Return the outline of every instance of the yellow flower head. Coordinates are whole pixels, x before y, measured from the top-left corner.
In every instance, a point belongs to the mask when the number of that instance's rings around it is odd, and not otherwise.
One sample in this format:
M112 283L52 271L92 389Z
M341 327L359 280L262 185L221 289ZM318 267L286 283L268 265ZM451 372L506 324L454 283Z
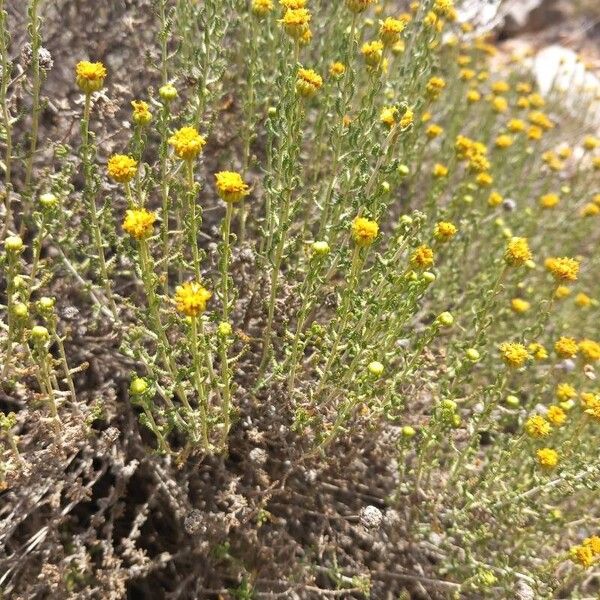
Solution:
M542 195L539 199L539 205L543 208L553 208L559 203L560 199L558 195L553 193L552 193Z
M510 91L510 85L505 81L499 81L492 83L491 88L491 89L494 94L502 94L506 93Z
M575 304L581 308L585 308L590 306L592 302L592 299L586 294L582 292L581 292L576 295L575 300Z
M575 259L563 257L564 258L550 258L546 259L545 264L546 269L554 276L555 280L563 282L576 281L580 266L579 262Z
M571 560L586 568L590 567L594 562L594 554L589 546L579 545L580 546L575 546L570 549Z
M558 427L562 426L566 422L567 416L563 409L556 405L550 405L547 412L547 418L549 422Z
M561 401L565 401L577 397L577 391L573 386L568 383L563 382L558 384L555 391L556 397Z
M280 21L286 33L295 39L300 39L308 28L311 18L311 14L309 10L304 8L299 8L297 9L288 9Z
M130 156L117 154L112 156L108 161L107 170L110 177L120 183L128 183L135 177L138 165L137 161Z
M600 344L594 340L588 339L584 339L579 342L578 346L581 353L587 360L592 361L600 361Z
M457 17L457 12L454 6L453 0L435 0L433 7L433 10L440 16L445 18L449 21L455 21Z
M535 93L530 95L529 95L527 99L528 99L530 105L535 108L541 108L545 106L545 101L543 97L539 94Z
M573 338L562 336L555 343L554 348L556 352L560 357L565 358L571 358L577 355L578 351L578 346L577 341Z
M554 127L554 125L547 115L540 111L534 111L528 114L528 118L531 123L545 130L548 130Z
M433 139L439 137L443 132L444 131L442 127L434 123L433 123L428 126L426 130L426 134L428 138Z
M263 17L270 13L273 8L273 4L272 0L252 0L251 10L255 15L259 17Z
M436 163L433 168L432 172L434 177L438 178L442 178L447 176L449 171L448 167L442 164L438 163Z
M143 209L131 209L126 211L126 215L123 224L123 230L136 239L143 239L149 237L152 233L153 226L157 218L155 213L142 208Z
M398 40L406 25L405 21L391 17L387 17L384 21L380 22L380 26L379 35L381 40L385 46L393 46Z
M86 61L80 61L76 67L76 82L81 91L88 95L99 90L103 87L105 79L107 75L107 71L103 63L99 62L94 63Z
M404 130L409 127L413 123L414 119L414 113L412 109L411 108L407 108L399 123L400 127Z
M457 228L454 224L450 222L441 221L436 224L434 231L434 237L439 241L445 242L451 240L455 236L457 232Z
M321 76L312 69L299 68L297 75L296 84L296 89L299 94L304 97L311 97L322 87L323 81Z
M352 236L356 244L360 246L368 246L374 241L378 234L379 230L379 226L375 221L362 217L356 217L352 223Z
M133 108L133 114L132 118L135 123L142 126L149 124L152 120L152 113L150 112L148 103L142 101L138 101L134 100L131 104Z
M516 84L516 91L521 94L527 94L531 93L532 89L532 87L530 83L526 82L520 82Z
M507 126L508 130L514 133L523 132L526 128L526 123L523 121L519 119L510 119L507 124Z
M561 285L556 288L554 296L558 299L563 299L567 297L571 294L571 290L568 286Z
M543 416L539 415L535 415L528 418L525 423L524 428L526 432L530 437L535 438L540 438L547 437L551 433L552 429L550 424Z
M600 206L592 202L585 204L581 209L580 213L582 217L591 217L596 216L600 214Z
M539 361L544 360L548 358L548 353L545 347L541 343L533 342L528 345L528 349L531 354L535 360Z
M589 135L584 138L583 142L583 146L586 150L590 151L595 149L599 147L600 145L600 139L594 136Z
M514 237L508 242L504 257L507 264L517 267L521 266L534 258L531 252L526 238Z
M290 9L295 10L305 8L308 0L280 0L280 3L284 9Z
M413 267L421 269L426 269L432 266L434 262L434 252L429 246L425 245L421 245L415 249L411 255L410 259L410 263Z
M496 138L495 143L496 147L500 149L504 149L508 148L513 145L514 141L512 137L511 136L506 134L502 134Z
M539 463L542 468L547 469L552 469L556 467L558 463L559 457L558 453L554 450L549 448L542 448L537 451L537 458Z
M346 71L346 67L343 63L339 62L333 62L330 66L329 71L330 75L335 78L339 78L343 76Z
M503 196L496 191L492 191L489 196L488 199L488 205L494 207L499 206L504 200Z
M193 127L189 126L185 126L176 131L168 140L169 144L173 146L176 156L183 160L191 161L198 157L206 143L204 137Z
M541 139L543 135L543 129L537 125L533 125L528 128L527 135L528 139L532 140L537 141Z
M528 311L531 307L530 303L525 300L521 298L515 298L511 300L511 309L516 313L522 314Z
M585 413L589 415L593 419L600 422L600 398L596 397L585 410Z
M488 173L486 172L482 172L477 175L475 180L477 184L481 187L487 187L491 186L494 180L492 176Z
M475 78L476 76L476 72L472 69L471 69L464 68L459 71L459 78L464 81L469 81ZM470 57L466 57L469 58L470 61Z
M383 53L384 46L382 42L375 40L377 41L368 42L364 44L361 48L361 53L363 54L366 64L371 67L378 67L382 61Z
M242 199L249 194L249 187L243 180L240 174L236 172L224 171L216 173L215 177L217 190L221 198L226 202L236 202Z
M466 98L469 103L474 103L478 102L481 98L481 94L476 90L472 89L467 92Z
M349 9L350 10L355 13L360 13L365 11L370 6L376 2L376 0L346 0L346 4Z
M595 556L600 555L600 536L595 535L590 537L583 540L583 545L590 548Z
M514 368L521 368L529 360L530 356L528 350L522 344L513 342L506 342L500 345L500 352L503 360L507 366Z
M508 108L508 103L506 99L501 96L495 96L492 100L492 107L495 112L499 113L503 113L507 112Z
M396 123L396 117L398 113L398 109L395 107L384 107L381 112L379 118L380 122L389 128L392 128Z
M583 392L580 394L581 402L584 408L592 408L596 403L600 402L600 397L598 394L591 392Z
M434 99L438 97L446 86L446 83L444 79L440 77L431 77L428 82L426 88L427 92L430 97Z
M195 282L186 282L176 288L176 292L174 298L177 310L185 315L189 317L196 317L205 311L208 300L211 298L212 294L199 283Z

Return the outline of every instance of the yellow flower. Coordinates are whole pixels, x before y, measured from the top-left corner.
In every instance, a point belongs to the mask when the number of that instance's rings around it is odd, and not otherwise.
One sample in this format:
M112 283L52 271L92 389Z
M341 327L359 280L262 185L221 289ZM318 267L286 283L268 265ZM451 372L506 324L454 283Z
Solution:
M249 194L249 187L243 180L240 174L236 172L224 171L218 172L215 176L217 189L220 197L226 202L236 202L242 199Z
M586 294L582 292L580 292L575 298L575 304L578 306L582 308L588 307L592 304L592 299Z
M495 191L492 191L489 196L488 199L488 205L494 207L499 206L504 200L504 199L501 194Z
M375 40L377 41L367 42L361 47L361 51L368 66L373 67L378 67L382 60L384 46L382 42Z
M434 123L428 126L426 130L426 134L428 138L433 139L441 135L444 131L442 127Z
M511 300L511 309L515 312L521 314L527 312L531 307L530 303L523 299L519 298L515 298Z
M507 82L503 81L496 81L498 82L494 82L491 86L491 89L494 94L502 94L506 93L510 91L510 86Z
M459 78L464 81L469 81L475 78L476 74L475 70L469 69L461 69L459 72Z
M94 63L86 61L80 61L76 67L76 82L81 91L88 95L99 90L103 87L105 79L107 75L107 71L103 63L99 62Z
M444 79L440 77L431 77L428 82L426 86L427 93L434 99L438 97L446 86L446 83Z
M561 336L556 342L554 346L555 351L560 357L565 358L570 358L576 356L578 352L578 345L575 339L565 336Z
M370 6L375 3L376 0L346 0L346 4L349 9L350 10L355 13L360 13L365 11Z
M131 104L133 108L133 116L132 118L134 122L139 125L145 125L149 124L152 120L152 113L150 112L148 103L143 101L139 101L133 100Z
M596 157L595 156L592 160L592 163L595 170L600 170L600 156Z
M280 0L280 4L281 4L283 8L296 10L297 9L305 8L308 0Z
M546 269L552 274L557 281L576 281L579 270L579 262L575 259L563 257L564 258L550 258L546 259L545 264Z
M600 360L600 344L590 339L584 339L579 342L578 346L581 353L587 360L596 361Z
M385 46L393 46L399 39L400 35L405 28L406 24L404 21L391 17L387 17L384 21L380 22L379 36Z
M322 87L323 81L321 76L311 69L300 68L297 74L296 85L296 89L299 94L304 97L311 97Z
M518 267L523 265L529 261L532 260L533 256L529 248L527 238L513 237L508 243L504 257L507 264Z
M432 266L434 262L434 254L432 249L426 245L421 245L414 250L410 258L410 263L413 267L422 269L426 269Z
M523 96L519 97L516 104L518 108L522 109L526 109L530 108L530 102L528 98Z
M457 18L457 12L454 6L453 0L435 0L433 7L433 10L439 15L449 20L447 21L455 21Z
M594 555L600 555L600 537L595 535L590 537L583 540L583 545L590 548Z
M573 562L579 563L582 567L587 568L591 566L594 562L594 554L589 546L579 545L581 546L575 546L570 549L570 555Z
M270 12L271 12L273 8L273 4L272 0L252 0L251 11L257 16L262 17L266 16Z
M445 177L447 176L449 171L447 166L444 165L439 163L436 163L433 168L432 172L434 177L439 178Z
M547 418L549 422L558 427L562 426L566 422L567 416L563 409L556 405L550 405L547 412Z
M395 107L384 107L381 112L379 119L381 123L385 125L389 128L392 128L396 123L396 117L399 110Z
M559 457L557 452L555 450L548 448L544 448L537 451L537 458L540 465L542 467L545 469L552 469L557 466Z
M594 136L589 135L584 138L583 142L583 146L587 151L593 150L599 147L600 145L600 139Z
M492 107L495 112L500 113L505 113L508 109L508 102L504 97L500 96L495 96L492 100Z
M530 437L535 438L540 438L547 437L551 433L552 429L550 424L543 416L539 415L535 415L528 418L525 423L524 428L526 432Z
M514 141L512 137L508 135L504 134L499 136L498 136L495 141L496 148L497 147L501 149L505 149L513 145Z
M378 224L374 221L363 217L356 217L352 223L352 236L356 244L360 246L368 246L374 241L378 234L379 230Z
M527 133L528 139L535 140L535 141L540 140L543 134L543 129L538 126L534 125L533 125L528 129Z
M483 172L484 173L479 173L476 177L476 183L481 187L488 187L492 184L494 180L493 178L489 173Z
M500 345L500 352L503 360L507 366L514 368L521 368L529 360L530 356L525 346L519 343L510 342L506 342Z
M538 111L532 111L528 116L529 121L534 125L546 130L550 129L554 127L554 125L547 115L545 113Z
M522 132L526 129L526 125L525 122L519 119L510 119L507 124L507 126L508 130L514 133Z
M555 393L557 398L561 401L572 399L577 397L577 392L575 388L571 385L563 382L557 385Z
M171 146L173 146L176 156L183 160L194 160L201 152L206 143L206 141L193 126L187 126L181 128L172 135L168 141Z
M532 85L527 82L518 82L515 88L518 93L523 94L527 94L531 93L532 89Z
M531 106L535 108L541 108L545 106L545 101L543 97L539 94L535 93L528 96L528 100Z
M600 421L600 399L596 397L591 403L585 411L585 413L591 416L595 421Z
M588 217L597 216L600 212L600 206L592 202L585 204L582 208L580 213L582 217Z
M346 68L344 64L340 62L336 61L336 62L331 63L329 70L330 75L335 78L340 78L345 74Z
M441 221L436 224L434 230L434 237L438 240L444 242L451 240L456 234L458 230L454 224L450 222Z
M404 130L409 127L413 123L414 119L414 113L412 109L411 108L407 108L399 123L400 127Z
M545 194L540 197L538 201L539 205L544 208L553 208L559 203L560 199L558 195L553 193L548 193L550 194Z
M131 209L126 211L126 215L123 224L123 230L134 238L139 240L150 236L152 232L153 226L157 218L155 213L142 208L143 209Z
M311 18L311 14L309 10L304 8L299 8L297 9L288 9L285 13L283 17L279 22L282 23L284 29L289 36L295 39L300 39L308 28Z
M481 94L476 90L469 90L467 93L466 98L469 103L474 103L478 102L481 98Z
M108 161L107 170L110 177L120 183L127 183L135 177L138 165L137 161L130 156L117 154L112 156Z
M535 342L533 342L528 345L528 349L531 354L535 360L539 361L544 360L548 358L548 352L542 344Z
M560 285L562 286L558 286L555 292L555 298L559 299L563 299L565 298L571 294L571 289L566 286Z
M580 395L583 407L586 408L591 408L598 402L600 402L600 397L596 394L592 392L582 392Z
M186 282L176 288L174 299L178 311L189 317L196 317L205 311L208 300L211 298L212 294L199 283L195 282Z

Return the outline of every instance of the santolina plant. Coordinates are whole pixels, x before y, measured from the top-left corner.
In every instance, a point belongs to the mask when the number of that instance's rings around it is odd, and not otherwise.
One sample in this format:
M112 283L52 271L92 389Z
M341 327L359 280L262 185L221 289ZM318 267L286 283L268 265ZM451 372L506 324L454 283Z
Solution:
M376 444L379 468L393 470L393 485L384 498L388 539L408 544L408 577L427 598L585 598L598 593L600 464L596 441L600 432L600 389L596 383L600 352L599 299L600 140L594 136L599 97L586 91L576 116L564 111L560 89L542 97L529 70L527 56L506 55L462 17L452 0L318 2L314 0L154 0L158 34L148 68L148 86L129 98L114 82L128 78L97 56L81 56L72 66L72 91L79 90L80 135L69 143L39 135L48 62L43 60L43 1L29 0L30 61L28 68L30 118L15 109L9 22L4 2L0 0L0 84L3 212L1 367L4 389L15 396L14 408L0 413L3 450L0 480L6 489L28 470L27 424L33 412L49 426L39 443L51 447L76 422L91 436L102 407L89 399L75 333L65 315L70 302L64 286L77 288L77 301L107 348L122 360L120 401L133 407L148 456L164 464L225 459L249 422L266 407L284 417L282 455L293 457L292 468L335 463L346 451L357 455ZM334 590L341 597L367 596L377 574L356 564L335 567ZM128 128L99 109L107 95L127 107ZM305 593L328 593L299 575L300 563L291 568ZM259 589L242 566L246 597ZM373 509L361 516L362 527L377 529ZM270 510L270 491L262 490L261 511ZM284 489L289 475L278 475L273 488ZM307 553L302 562L319 564L317 556Z

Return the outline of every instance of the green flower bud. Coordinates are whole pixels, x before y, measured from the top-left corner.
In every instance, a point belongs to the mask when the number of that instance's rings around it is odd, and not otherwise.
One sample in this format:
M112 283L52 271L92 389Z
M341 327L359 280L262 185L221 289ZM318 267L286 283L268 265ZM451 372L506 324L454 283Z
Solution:
M429 271L424 271L422 275L423 279L426 283L433 283L436 279L436 275L433 273Z
M49 333L46 327L37 325L31 329L31 337L35 343L41 344L46 343L49 339Z
M168 103L174 100L178 97L178 91L172 84L168 83L159 88L159 95L162 100L166 103Z
M481 357L480 358L480 353L474 348L470 348L465 351L466 358L470 361L474 363L479 361Z
M313 255L318 256L325 256L330 253L330 248L328 243L324 241L314 241L311 247Z
M17 253L22 251L24 246L23 241L20 236L14 235L16 236L10 236L5 239L4 243L5 251L13 253Z
M58 198L52 193L45 193L39 196L39 201L40 205L45 209L50 210L56 208L58 205Z
M412 426L406 425L406 426L402 427L401 434L402 432L402 436L409 439L414 437L415 436L417 432L416 431Z
M20 275L15 275L13 282L15 289L25 289L27 283L25 279L25 278Z
M267 111L268 116L271 117L275 116L277 114L277 110L276 107L270 106Z
M148 383L144 378L136 377L132 379L129 387L129 391L131 395L138 396L144 394L148 389Z
M457 403L452 400L448 399L442 401L441 405L444 410L453 411L455 411L457 407Z
M233 331L231 324L227 322L220 322L217 328L217 331L220 336L225 338L231 336Z
M16 318L20 320L24 320L28 318L29 312L27 305L21 302L17 302L12 306L13 313Z
M384 370L384 367L382 363L378 361L372 361L368 366L368 370L373 376L378 377L382 375Z
M410 170L408 166L406 165L402 164L397 167L397 171L398 173L401 177L405 177L409 175L410 174Z
M443 312L437 317L436 322L439 325L443 327L451 327L454 323L454 317L448 312Z
M575 405L575 403L573 399L568 399L570 400L563 401L559 403L559 406L566 412L572 410Z
M41 313L50 314L53 312L55 304L55 299L48 297L41 297L37 304L38 308Z
M381 185L382 191L385 193L389 193L391 188L390 184L386 181L383 181Z
M520 399L516 396L512 395L508 395L505 400L506 404L512 408L516 408L520 406Z

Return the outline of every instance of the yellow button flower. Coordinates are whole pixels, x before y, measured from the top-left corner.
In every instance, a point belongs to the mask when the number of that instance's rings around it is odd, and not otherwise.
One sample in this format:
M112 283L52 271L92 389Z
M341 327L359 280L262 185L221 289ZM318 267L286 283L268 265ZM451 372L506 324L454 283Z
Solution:
M314 95L322 87L323 81L321 76L313 70L301 68L298 71L296 82L296 90L301 96L310 97Z
M555 351L560 357L565 358L571 358L577 355L579 349L578 346L577 341L573 338L562 336L556 342L554 346Z
M194 160L201 152L206 143L206 141L194 127L186 126L181 128L177 131L169 138L168 142L174 149L176 156L183 160Z
M521 343L506 342L500 345L500 352L503 360L507 366L514 368L521 368L529 360L530 356L528 350Z
M540 438L547 437L551 433L552 429L550 424L543 416L539 415L536 415L529 417L525 423L524 428L526 432L530 437L535 438Z
M174 298L177 310L187 316L192 317L196 317L205 311L208 300L211 298L212 294L199 283L195 282L186 282L176 288L176 292Z
M76 83L83 92L88 95L99 90L103 87L105 79L107 75L107 71L102 62L96 62L80 61L76 67Z
M514 237L508 242L504 257L507 264L517 267L521 266L534 258L529 248L528 242L526 238Z
M110 177L114 180L120 183L127 183L135 177L138 165L137 161L130 156L117 154L112 156L109 160L107 166L107 170Z
M578 260L570 258L564 257L562 258L548 258L545 262L545 267L554 277L556 281L567 282L576 281L580 265Z
M308 28L311 18L311 14L309 10L304 8L300 8L296 9L288 9L280 21L284 29L289 36L295 39L300 39Z
M454 224L450 222L441 221L436 224L434 231L434 237L439 241L445 242L450 240L457 234L458 230Z
M558 453L554 450L549 448L543 448L537 451L537 458L539 463L542 468L547 469L552 469L556 467L558 463L559 457Z
M217 191L218 191L220 197L226 202L235 202L239 201L249 194L249 187L243 180L240 174L236 172L226 171L222 171L215 175Z
M131 103L133 110L133 116L132 118L134 122L139 125L145 125L149 124L152 120L152 114L149 108L148 102L134 100Z
M362 217L356 217L352 223L352 237L356 244L360 246L368 246L374 241L378 234L379 230L379 226L375 221Z
M156 214L145 209L131 209L126 211L126 215L123 224L123 229L134 238L139 240L149 237L152 233L153 226L156 220Z
M430 267L434 264L434 252L429 246L425 245L421 245L415 249L411 255L410 259L410 263L413 267L421 269L426 269Z

